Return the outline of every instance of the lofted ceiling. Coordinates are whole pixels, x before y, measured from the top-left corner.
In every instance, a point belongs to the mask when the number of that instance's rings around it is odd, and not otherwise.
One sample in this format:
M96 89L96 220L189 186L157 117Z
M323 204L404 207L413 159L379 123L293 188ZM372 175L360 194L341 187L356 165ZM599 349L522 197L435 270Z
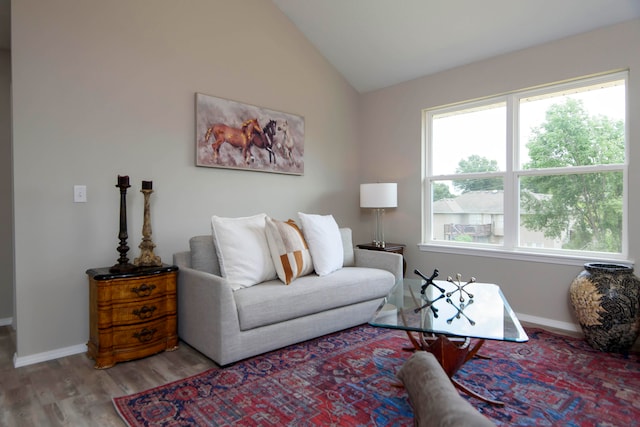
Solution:
M322 54L349 82L356 90L363 93L448 69L625 21L640 18L640 0L365 0L272 0Z

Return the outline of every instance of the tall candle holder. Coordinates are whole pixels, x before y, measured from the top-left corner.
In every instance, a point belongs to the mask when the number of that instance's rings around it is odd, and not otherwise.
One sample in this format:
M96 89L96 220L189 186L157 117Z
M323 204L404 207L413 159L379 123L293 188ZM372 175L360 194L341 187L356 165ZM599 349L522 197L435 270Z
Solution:
M153 266L161 266L162 264L160 257L154 254L153 249L156 246L153 242L151 238L152 231L150 221L150 208L149 199L152 192L153 194L152 185L152 181L142 181L142 189L140 190L144 196L144 219L142 231L143 238L139 246L141 250L140 256L134 260L134 265L142 267Z
M127 243L128 235L127 229L126 198L127 188L129 188L129 176L122 176L118 175L118 184L115 186L120 189L120 224L118 237L120 241L120 243L117 249L120 255L117 264L110 268L110 272L115 273L125 273L136 269L136 266L130 263L127 254L129 250Z

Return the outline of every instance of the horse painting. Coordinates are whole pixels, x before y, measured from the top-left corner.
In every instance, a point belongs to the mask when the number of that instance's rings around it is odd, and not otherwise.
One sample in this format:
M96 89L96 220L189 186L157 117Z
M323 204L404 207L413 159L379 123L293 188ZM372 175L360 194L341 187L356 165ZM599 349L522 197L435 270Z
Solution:
M214 161L218 161L220 147L225 141L233 146L241 149L245 163L249 165L250 159L250 148L254 141L257 134L257 138L266 138L262 129L259 125L257 118L244 121L240 129L223 124L215 124L207 129L204 139L205 144L207 144L212 135L215 140L212 144Z
M304 117L222 98L196 93L196 130L195 134L196 166L298 175L304 174L304 138L305 134Z

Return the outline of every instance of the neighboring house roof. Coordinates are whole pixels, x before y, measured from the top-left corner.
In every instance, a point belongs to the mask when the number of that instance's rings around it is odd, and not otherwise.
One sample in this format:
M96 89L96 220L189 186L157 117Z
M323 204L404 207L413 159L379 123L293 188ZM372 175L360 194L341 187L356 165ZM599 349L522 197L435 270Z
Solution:
M433 209L433 214L444 214L451 213L472 214L476 213L489 214L503 214L504 197L503 190L492 190L488 191L473 191L465 193L451 199L442 199L434 202Z

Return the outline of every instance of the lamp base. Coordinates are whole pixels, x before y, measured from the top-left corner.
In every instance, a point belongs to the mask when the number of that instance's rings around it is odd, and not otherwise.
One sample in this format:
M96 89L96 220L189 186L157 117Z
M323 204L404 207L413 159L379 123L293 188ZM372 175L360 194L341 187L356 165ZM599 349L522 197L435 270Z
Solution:
M374 209L375 217L375 231L373 241L373 243L376 247L383 248L385 247L385 243L383 223L385 209L381 208Z
M372 243L373 246L380 248L384 248L386 247L386 243L383 241L381 241L373 240Z

